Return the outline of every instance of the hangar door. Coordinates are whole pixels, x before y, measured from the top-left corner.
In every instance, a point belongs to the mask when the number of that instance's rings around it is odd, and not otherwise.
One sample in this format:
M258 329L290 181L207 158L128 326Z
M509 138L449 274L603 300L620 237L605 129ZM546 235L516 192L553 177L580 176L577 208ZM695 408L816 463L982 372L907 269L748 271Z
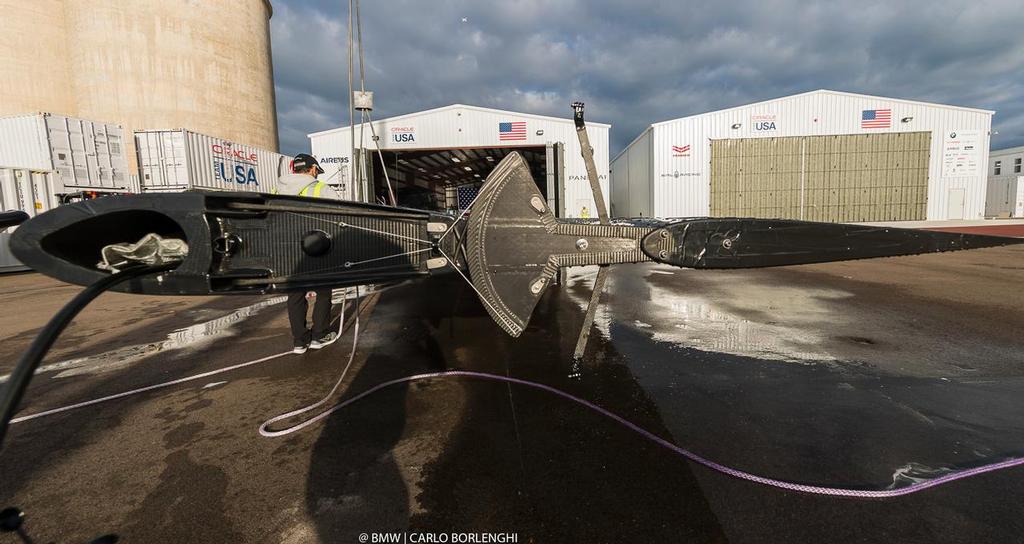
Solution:
M926 220L927 191L931 132L896 133L712 140L711 145L711 175L710 210L712 216L728 216L796 219L831 222L853 222Z

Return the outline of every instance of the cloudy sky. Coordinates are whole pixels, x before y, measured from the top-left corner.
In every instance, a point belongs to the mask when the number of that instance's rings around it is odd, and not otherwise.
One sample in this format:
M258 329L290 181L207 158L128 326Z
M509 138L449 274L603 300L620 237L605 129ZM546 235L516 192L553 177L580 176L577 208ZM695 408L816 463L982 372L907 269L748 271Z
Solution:
M567 117L569 103L577 98L586 101L590 120L612 123L611 146L614 155L651 122L822 88L993 109L993 148L1024 144L1024 11L1019 0L964 1L928 0L843 1L757 0L681 1L625 0L363 0L362 9L367 88L375 92L375 119L456 103ZM307 133L347 124L346 0L273 0L272 37L282 153L309 151Z

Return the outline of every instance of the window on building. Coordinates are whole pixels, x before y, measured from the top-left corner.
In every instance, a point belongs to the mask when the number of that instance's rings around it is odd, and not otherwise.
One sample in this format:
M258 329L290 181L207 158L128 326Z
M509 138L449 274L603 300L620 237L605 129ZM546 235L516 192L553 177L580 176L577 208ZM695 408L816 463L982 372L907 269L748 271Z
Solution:
M993 174L996 175L1000 175L1001 173L1001 161L995 161L994 166L994 170Z
M1022 169L1022 158L1016 158L1014 162L1014 173L1021 173Z

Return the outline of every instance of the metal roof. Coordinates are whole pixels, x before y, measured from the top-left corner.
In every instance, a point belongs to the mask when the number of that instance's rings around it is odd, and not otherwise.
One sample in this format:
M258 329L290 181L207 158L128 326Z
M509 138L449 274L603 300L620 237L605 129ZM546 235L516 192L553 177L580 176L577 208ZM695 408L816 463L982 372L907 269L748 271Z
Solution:
M995 150L990 150L990 159L1007 155L1015 154L1024 152L1024 146L1015 146L1017 147L1012 147Z
M463 109L485 113L491 113L528 118L550 122L573 124L572 117L563 118L527 113L510 111L463 104L453 104L451 105L375 120L374 123L392 122L425 115L438 113L455 109ZM331 129L307 134L307 137L319 136L348 130L350 126L347 125ZM588 121L586 125L609 128L610 124Z
M879 100L924 106L961 110L992 115L996 111L934 103L881 96L861 94L823 89L819 89L802 93L780 97L763 101L740 105L728 108L681 117L651 124L652 127L707 115L784 101L815 95L826 94L851 98Z

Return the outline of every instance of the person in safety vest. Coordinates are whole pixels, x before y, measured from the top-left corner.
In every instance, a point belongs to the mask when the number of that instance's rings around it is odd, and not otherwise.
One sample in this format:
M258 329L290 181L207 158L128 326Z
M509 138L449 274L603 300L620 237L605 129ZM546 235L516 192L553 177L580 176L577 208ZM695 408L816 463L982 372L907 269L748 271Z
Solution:
M307 292L289 293L287 303L288 313L293 341L293 352L299 354L305 353L308 348L320 349L336 341L339 335L336 331L329 330L331 319L331 300L332 292L330 288L314 290L315 295L312 330L307 329L306 316L308 308ZM307 154L297 154L292 161L292 173L281 176L278 181L277 194L322 198L341 199L334 189L317 179L317 175L324 172L315 158Z

